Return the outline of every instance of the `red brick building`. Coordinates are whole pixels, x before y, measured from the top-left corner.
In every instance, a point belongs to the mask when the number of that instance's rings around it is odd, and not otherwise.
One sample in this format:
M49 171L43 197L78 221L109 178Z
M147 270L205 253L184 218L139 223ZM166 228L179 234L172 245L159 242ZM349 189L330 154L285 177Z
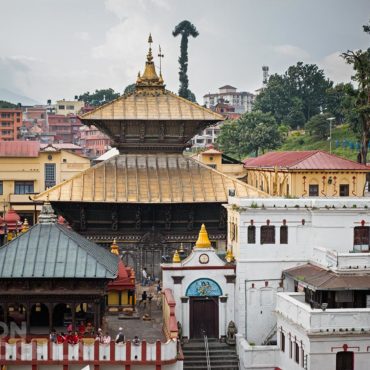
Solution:
M21 127L22 123L22 113L21 109L0 109L0 141L12 141L18 139L19 128Z
M84 148L84 154L90 158L94 158L99 156L103 154L109 150L110 142L110 138L105 135L94 126L83 126L80 130L81 137L80 138L80 146Z

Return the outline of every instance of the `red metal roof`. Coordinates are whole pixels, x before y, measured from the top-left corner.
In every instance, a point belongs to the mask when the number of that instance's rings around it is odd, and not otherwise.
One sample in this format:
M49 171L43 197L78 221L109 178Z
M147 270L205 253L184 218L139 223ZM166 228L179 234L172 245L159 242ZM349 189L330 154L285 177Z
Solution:
M359 170L370 171L370 167L323 151L316 150L314 151L298 151L276 152L270 152L255 158L248 158L243 161L246 168L274 168L275 166L279 169L283 168L295 170Z
M123 260L119 259L118 266L118 274L116 279L108 283L108 290L118 290L131 289L135 289L135 282L134 278L131 277L132 270L130 267L126 267L122 261Z
M40 149L40 145L39 142L33 141L0 141L0 157L38 157Z

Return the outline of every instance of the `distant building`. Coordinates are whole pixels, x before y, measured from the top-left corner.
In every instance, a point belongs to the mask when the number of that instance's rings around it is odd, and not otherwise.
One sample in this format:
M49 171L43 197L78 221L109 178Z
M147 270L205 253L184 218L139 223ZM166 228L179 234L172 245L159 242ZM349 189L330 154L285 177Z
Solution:
M74 114L62 115L64 114L49 114L48 117L48 121L49 133L53 134L58 142L69 143L79 143L80 131L81 123L78 117Z
M242 114L243 113L252 111L254 100L254 95L251 93L245 91L237 92L237 88L230 85L226 85L219 88L219 93L211 93L204 95L203 99L204 105L208 108L213 110L216 105L220 102L226 103L227 104L234 108L234 112Z
M106 152L110 149L110 138L104 134L94 126L82 126L80 129L80 145L84 150L84 154L90 158L94 158L100 156Z
M240 179L244 178L246 175L246 170L243 166L243 163L236 160L222 153L224 152L215 149L212 145L204 151L197 154L193 157L202 163L223 173L227 175L236 177Z
M247 170L247 183L266 192L271 195L276 196L311 197L342 197L355 196L360 197L364 195L366 180L366 174L370 171L370 167L319 150L309 151L270 152L256 158L247 158L244 162L244 166Z
M19 136L19 130L22 125L22 109L0 109L0 141L10 141L17 140Z
M82 101L74 100L68 100L62 99L64 100L60 100L56 101L56 114L59 115L65 115L72 114L77 115L81 110L84 106L86 104Z
M38 193L63 181L90 167L90 161L89 159L62 149L51 146L40 148L39 142L33 141L13 141L11 142L0 142L0 205L0 214L11 207L23 218L28 218L29 222L32 224L39 209L37 207L29 197L33 194Z

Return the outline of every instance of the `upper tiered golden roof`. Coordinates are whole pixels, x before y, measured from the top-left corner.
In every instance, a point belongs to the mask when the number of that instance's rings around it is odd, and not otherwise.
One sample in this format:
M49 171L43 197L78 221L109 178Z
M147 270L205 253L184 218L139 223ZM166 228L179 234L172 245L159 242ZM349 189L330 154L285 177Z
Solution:
M144 71L142 75L139 72L136 83L135 91L129 94L123 95L117 99L82 115L81 119L88 124L90 121L99 120L184 120L207 121L216 122L224 120L223 116L177 95L165 89L165 87L161 72L158 77L153 59L151 44L153 41L150 34L148 42L150 44Z

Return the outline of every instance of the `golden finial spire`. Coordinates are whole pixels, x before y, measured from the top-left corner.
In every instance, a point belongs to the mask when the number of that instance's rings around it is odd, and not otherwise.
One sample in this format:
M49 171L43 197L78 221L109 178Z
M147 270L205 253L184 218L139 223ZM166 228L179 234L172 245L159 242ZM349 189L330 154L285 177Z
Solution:
M176 250L173 256L172 262L175 263L180 263L181 261L180 256L177 250Z
M204 224L202 224L199 234L198 238L195 245L196 248L210 248L211 246L211 242L210 242L206 228Z
M144 91L147 91L159 93L164 91L163 79L160 70L160 75L158 78L153 60L152 47L153 39L150 33L148 40L149 45L149 49L147 55L147 60L146 60L144 73L141 76L139 72L136 83L136 93L140 93Z
M228 263L229 263L233 262L235 258L234 257L231 249L230 247L227 251L226 256L225 258Z
M111 253L117 255L118 257L119 253L119 248L116 242L116 238L114 238L113 242L110 247L111 249L110 248Z
M29 224L27 218L25 218L22 226L21 232L24 233L28 231L29 229Z

